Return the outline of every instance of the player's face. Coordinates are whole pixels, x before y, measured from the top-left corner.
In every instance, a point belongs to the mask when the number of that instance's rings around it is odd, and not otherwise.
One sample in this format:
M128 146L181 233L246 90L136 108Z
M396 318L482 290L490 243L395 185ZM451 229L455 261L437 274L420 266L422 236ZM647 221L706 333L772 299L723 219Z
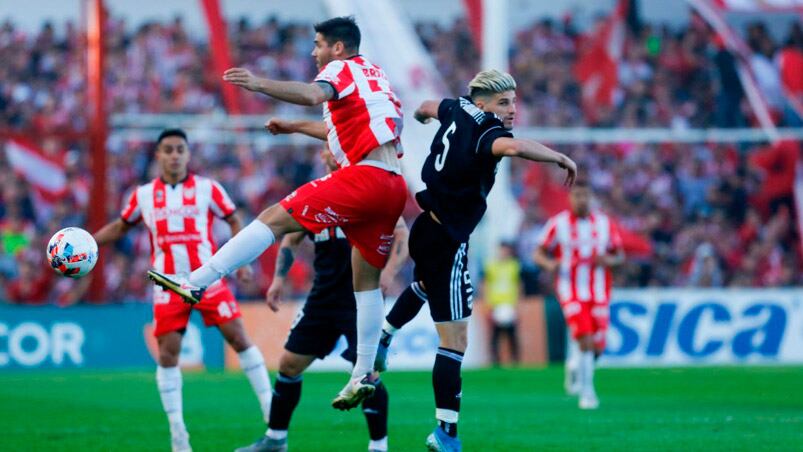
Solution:
M584 216L588 214L590 210L591 192L590 188L585 186L574 186L570 192L570 204L574 214L580 216Z
M334 54L335 48L329 44L321 33L316 33L313 50L311 55L315 58L317 66L319 70L334 59Z
M515 119L516 109L516 94L513 90L495 94L489 97L483 102L478 102L477 104L483 111L494 113L502 119L503 124L506 129L511 130Z
M157 161L163 174L171 176L180 176L186 173L190 157L190 151L187 143L183 138L176 136L171 136L163 139L157 148L156 155Z

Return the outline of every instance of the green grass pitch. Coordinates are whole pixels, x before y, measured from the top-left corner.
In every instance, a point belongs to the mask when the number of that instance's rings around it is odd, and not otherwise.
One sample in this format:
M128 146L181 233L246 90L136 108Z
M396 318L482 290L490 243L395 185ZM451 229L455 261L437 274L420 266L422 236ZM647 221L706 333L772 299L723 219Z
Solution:
M500 369L463 372L464 394L459 431L466 451L551 450L803 450L803 367L643 369L604 369L597 371L597 386L602 405L597 412L578 411L575 400L562 394L562 367L539 369ZM167 423L158 398L153 372L46 371L0 373L0 451L33 450L170 450ZM195 451L225 451L250 443L264 432L257 403L243 374L223 372L184 372L184 413ZM359 451L367 448L367 430L360 410L344 413L329 408L329 402L345 381L346 374L312 373L305 375L302 398L290 429L290 449L296 451ZM390 372L383 377L390 393L389 445L395 451L424 450L423 441L433 427L434 406L429 372Z

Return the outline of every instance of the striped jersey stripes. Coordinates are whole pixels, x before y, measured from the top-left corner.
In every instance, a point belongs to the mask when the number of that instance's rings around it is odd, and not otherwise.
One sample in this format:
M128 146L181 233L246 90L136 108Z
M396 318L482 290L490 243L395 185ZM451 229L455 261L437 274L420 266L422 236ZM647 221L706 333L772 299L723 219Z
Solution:
M396 148L397 156L401 157L403 153L400 141L402 126L402 104L392 90L389 82L383 70L360 55L344 60L334 60L322 68L314 81L329 83L334 89L336 96L323 104L323 118L328 130L327 142L338 164L342 167L358 163L370 152L381 145L391 142Z
M593 212L586 217L579 217L566 210L549 219L543 229L538 241L539 245L552 253L559 263L556 279L557 294L561 303L576 301L604 303L610 301L611 278L611 270L593 263L596 258L605 254L622 250L622 241L616 226L607 215L598 211Z
M121 213L122 220L131 225L142 221L148 229L152 248L151 264L154 269L167 274L187 274L199 267L210 258L217 248L213 238L212 229L214 218L224 218L234 213L236 207L222 186L217 182L207 178L191 174L187 178L174 186L166 183L158 178L144 185L137 187L131 194Z

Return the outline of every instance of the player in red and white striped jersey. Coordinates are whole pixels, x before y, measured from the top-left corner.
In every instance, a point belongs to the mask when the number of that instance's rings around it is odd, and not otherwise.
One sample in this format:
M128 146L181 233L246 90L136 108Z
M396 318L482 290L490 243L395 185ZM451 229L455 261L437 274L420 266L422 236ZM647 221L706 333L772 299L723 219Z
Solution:
M605 336L607 331L611 282L611 269L623 263L624 257L621 238L615 225L607 215L590 208L591 191L587 183L579 180L570 191L570 208L550 218L543 229L534 258L536 263L548 271L556 273L556 292L572 336L580 349L577 375L579 382L580 408L593 409L599 406L593 384L594 358L603 353L605 346ZM567 375L572 376L574 363L567 359ZM567 390L574 392L569 383Z
M359 54L361 33L353 18L337 17L315 25L316 36L312 53L321 72L312 83L274 80L256 77L246 68L230 68L223 75L224 81L290 103L310 106L323 104L324 121L270 121L267 126L272 133L302 133L327 141L340 166L337 171L302 186L275 205L268 208L216 253L209 262L193 272L186 281L152 270L148 275L157 283L177 293L193 304L206 287L235 269L252 261L286 233L305 231L315 234L334 226L341 228L353 246L352 256L353 286L357 303L357 357L351 379L331 403L337 409L351 409L375 391L372 373L384 315L383 299L379 286L380 274L388 259L392 244L394 230L409 195L404 179L401 175L400 157L401 107L383 71Z
M223 187L215 181L188 172L190 152L185 133L178 129L169 129L162 132L157 141L155 157L160 169L160 176L147 184L137 187L131 194L118 219L106 225L94 235L98 245L109 244L123 237L127 231L140 222L147 227L152 247L151 266L169 274L181 273L188 274L210 259L217 248L212 233L212 225L216 218L228 222L234 234L241 229L241 221L235 212L236 208ZM157 286L154 291L154 330L159 350L157 382L164 408L169 418L173 450L189 450L189 441L182 415L181 376L178 364L182 338L192 310L199 310L206 326L217 326L228 343L238 352L241 366L246 373L260 402L264 419L268 420L272 395L270 383L261 352L251 342L244 329L238 303L224 280L220 280L206 291L202 300L193 306L184 303L180 297ZM241 280L251 279L250 267L242 267L237 275Z

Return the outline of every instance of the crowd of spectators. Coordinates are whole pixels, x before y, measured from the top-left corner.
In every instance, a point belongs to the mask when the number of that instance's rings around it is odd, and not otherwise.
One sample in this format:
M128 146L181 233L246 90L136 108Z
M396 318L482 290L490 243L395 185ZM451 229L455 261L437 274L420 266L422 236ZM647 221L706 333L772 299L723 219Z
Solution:
M576 145L565 149L590 176L599 205L616 216L624 227L647 238L653 253L632 257L630 265L616 276L620 285L785 286L802 283L788 164L797 162L798 143L776 146L658 144L648 145L622 143L615 145ZM67 225L85 225L91 175L86 139L85 38L73 23L64 24L58 31L47 22L37 34L25 33L7 21L0 24L0 147L15 134L40 138L38 145L65 150L64 165L69 191L63 200L49 202L12 169L0 151L0 298L17 302L71 304L84 297L88 283L55 278L44 266L42 249L52 232ZM645 24L629 32L624 58L619 67L619 89L614 104L590 119L580 106L580 88L573 71L582 35L570 22L539 21L515 34L511 50L511 71L518 82L519 126L695 127L747 125L753 120L738 84L733 84L728 69L733 63L701 20L693 18L683 30ZM111 113L223 113L219 75L213 72L205 36L189 36L180 18L167 23L151 22L133 29L123 19L111 18L107 27L106 87ZM190 138L193 154L192 167L220 181L248 217L306 181L323 173L315 146L273 146L268 154L246 145L213 144ZM309 55L312 32L309 24L287 23L270 18L258 24L242 18L229 29L233 60L264 76L309 81L315 74L314 61ZM458 20L450 28L423 22L416 27L423 44L430 51L453 93L460 95L480 64L466 21ZM141 227L104 254L106 299L120 301L147 300L148 284L142 276L149 265L148 235ZM114 218L127 191L154 176L151 136L140 140L110 140L107 218ZM519 250L526 267L535 237L548 212L539 207L550 173L534 165L513 165L513 192L526 209ZM803 34L798 23L783 43L774 41L763 25L753 25L746 33L757 62L750 63L772 75L773 56L782 49L803 49ZM305 110L255 95L241 97L245 114L319 114L318 110ZM240 296L258 297L265 288L272 270L269 256L258 263L259 283L236 288ZM297 292L303 292L310 267L303 258L295 268ZM782 104L776 103L778 122L788 121ZM776 178L781 181L768 193L765 185Z

